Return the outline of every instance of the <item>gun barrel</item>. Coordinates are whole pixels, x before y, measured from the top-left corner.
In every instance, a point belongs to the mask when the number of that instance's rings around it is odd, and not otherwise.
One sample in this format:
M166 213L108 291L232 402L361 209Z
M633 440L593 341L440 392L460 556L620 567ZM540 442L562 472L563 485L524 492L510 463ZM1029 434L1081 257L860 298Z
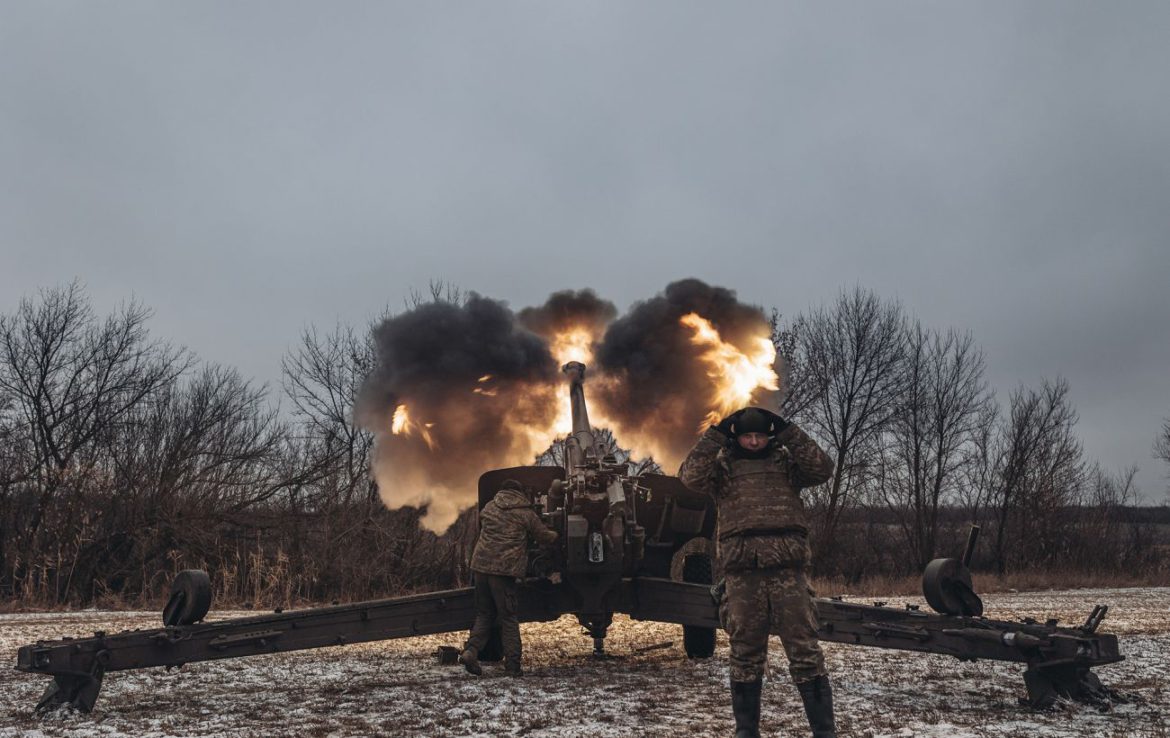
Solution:
M583 388L586 366L580 362L570 362L563 366L562 371L570 378L570 393L572 432L569 440L567 457L571 473L573 468L584 465L587 457L591 455L596 459L601 459L600 450L590 424Z
M980 531L980 526L976 525L972 525L970 529L969 534L961 560L963 566L969 568L976 546Z

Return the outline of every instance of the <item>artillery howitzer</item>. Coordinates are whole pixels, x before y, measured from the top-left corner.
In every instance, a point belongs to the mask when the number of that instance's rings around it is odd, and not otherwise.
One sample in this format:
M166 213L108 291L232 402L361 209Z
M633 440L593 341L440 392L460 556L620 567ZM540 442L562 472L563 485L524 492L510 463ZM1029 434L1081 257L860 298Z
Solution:
M677 478L659 474L629 475L627 466L603 455L589 424L583 390L585 366L573 362L564 368L570 379L573 431L566 441L565 467L518 467L487 472L479 480L479 507L490 500L504 478L518 479L539 501L542 516L560 535L553 551L534 551L530 559L530 576L520 588L519 617L524 622L552 620L573 613L594 640L594 654L601 655L613 614L683 625L685 653L694 659L712 655L719 619L712 583L715 510L712 501L685 488ZM468 630L475 620L473 590L469 588L201 624L212 603L208 574L191 569L176 576L160 628L39 642L19 648L16 669L54 677L37 706L38 711L68 704L87 712L93 708L106 672ZM962 559L936 559L927 566L923 580L924 597L936 613L820 598L815 600L821 640L954 656L962 660L989 659L1024 663L1029 705L1046 708L1059 697L1095 702L1110 697L1090 668L1122 660L1116 636L1096 632L1108 608L1099 604L1080 628L1062 628L1054 621L997 621L982 617L983 604L972 588L968 566L979 530L973 527ZM491 661L492 642L479 656Z

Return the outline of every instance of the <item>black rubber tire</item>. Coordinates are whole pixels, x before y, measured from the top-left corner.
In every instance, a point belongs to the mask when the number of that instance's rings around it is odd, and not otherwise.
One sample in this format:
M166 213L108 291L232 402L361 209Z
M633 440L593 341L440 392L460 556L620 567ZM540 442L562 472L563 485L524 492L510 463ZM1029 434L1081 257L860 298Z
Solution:
M716 634L715 629L695 626L683 626L683 638L685 652L689 658L708 658L713 655L715 648ZM713 584L713 563L709 555L703 554L692 554L685 558L683 567L682 578L684 582L700 584Z
M501 628L497 626L493 626L490 637L484 647L478 654L478 659L482 662L496 663L503 660L503 652Z
M170 597L163 611L163 621L166 626L190 625L202 620L209 610L212 597L210 579L206 572L192 569L179 572L172 583Z
M928 603L935 611L946 615L981 616L983 612L982 600L974 593L970 572L961 560L952 558L941 558L930 561L923 573L923 594Z

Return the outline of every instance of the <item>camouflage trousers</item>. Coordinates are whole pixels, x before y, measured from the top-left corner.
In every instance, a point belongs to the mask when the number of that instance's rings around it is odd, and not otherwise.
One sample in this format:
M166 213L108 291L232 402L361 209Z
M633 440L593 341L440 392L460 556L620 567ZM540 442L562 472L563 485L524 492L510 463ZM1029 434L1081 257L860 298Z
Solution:
M491 635L492 625L500 625L504 660L507 667L519 668L521 663L521 642L517 612L518 608L518 587L516 578L475 572L474 600L476 612L476 618L465 648L474 649L477 655L486 645Z
M823 654L818 641L815 608L802 568L769 568L728 571L725 578L726 592L720 607L720 616L730 640L730 678L736 682L753 682L762 678L765 671L769 634L779 635L788 659L790 673L794 682L808 681L827 674Z

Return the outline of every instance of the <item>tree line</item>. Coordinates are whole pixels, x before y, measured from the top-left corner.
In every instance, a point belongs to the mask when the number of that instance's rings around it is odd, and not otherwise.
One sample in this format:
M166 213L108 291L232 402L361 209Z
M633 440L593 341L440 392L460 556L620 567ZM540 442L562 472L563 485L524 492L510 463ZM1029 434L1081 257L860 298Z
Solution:
M1075 429L1078 419L1067 380L1057 377L1012 389L1003 403L987 384L983 352L969 332L925 326L894 301L883 300L870 291L855 287L828 304L786 322L774 318L775 338L789 370L782 410L811 431L827 448L837 464L831 481L811 491L817 525L813 544L818 570L856 580L871 574L896 575L920 571L935 556L958 556L969 525L979 525L983 533L975 565L997 574L1032 568L1137 574L1165 571L1170 556L1166 525L1135 522L1129 511L1140 502L1135 468L1112 472L1086 459ZM1155 446L1155 454L1167 459L1169 420Z
M132 300L101 316L77 283L25 297L11 314L0 315L0 598L40 604L158 602L176 571L197 566L211 571L218 601L270 606L301 601L352 600L464 585L477 521L469 510L441 537L418 527L418 509L385 510L369 470L373 438L353 422L354 401L375 359L369 327L307 328L284 358L279 392L150 335L150 310ZM1132 513L1138 499L1133 469L1109 473L1084 458L1068 383L1059 378L1016 388L1001 403L986 384L982 351L969 333L925 327L896 304L856 287L833 302L787 320L774 316L774 338L784 361L786 395L780 410L810 431L837 461L833 479L810 492L817 573L852 580L917 572L935 555L955 555L969 523L985 529L976 568L996 572L1055 566L1095 572L1158 572L1167 568L1166 525ZM407 301L460 300L460 292L438 283ZM606 446L638 470L657 469L652 460L632 460L609 433ZM1155 454L1170 464L1170 419L1155 442ZM557 463L555 443L539 463Z

